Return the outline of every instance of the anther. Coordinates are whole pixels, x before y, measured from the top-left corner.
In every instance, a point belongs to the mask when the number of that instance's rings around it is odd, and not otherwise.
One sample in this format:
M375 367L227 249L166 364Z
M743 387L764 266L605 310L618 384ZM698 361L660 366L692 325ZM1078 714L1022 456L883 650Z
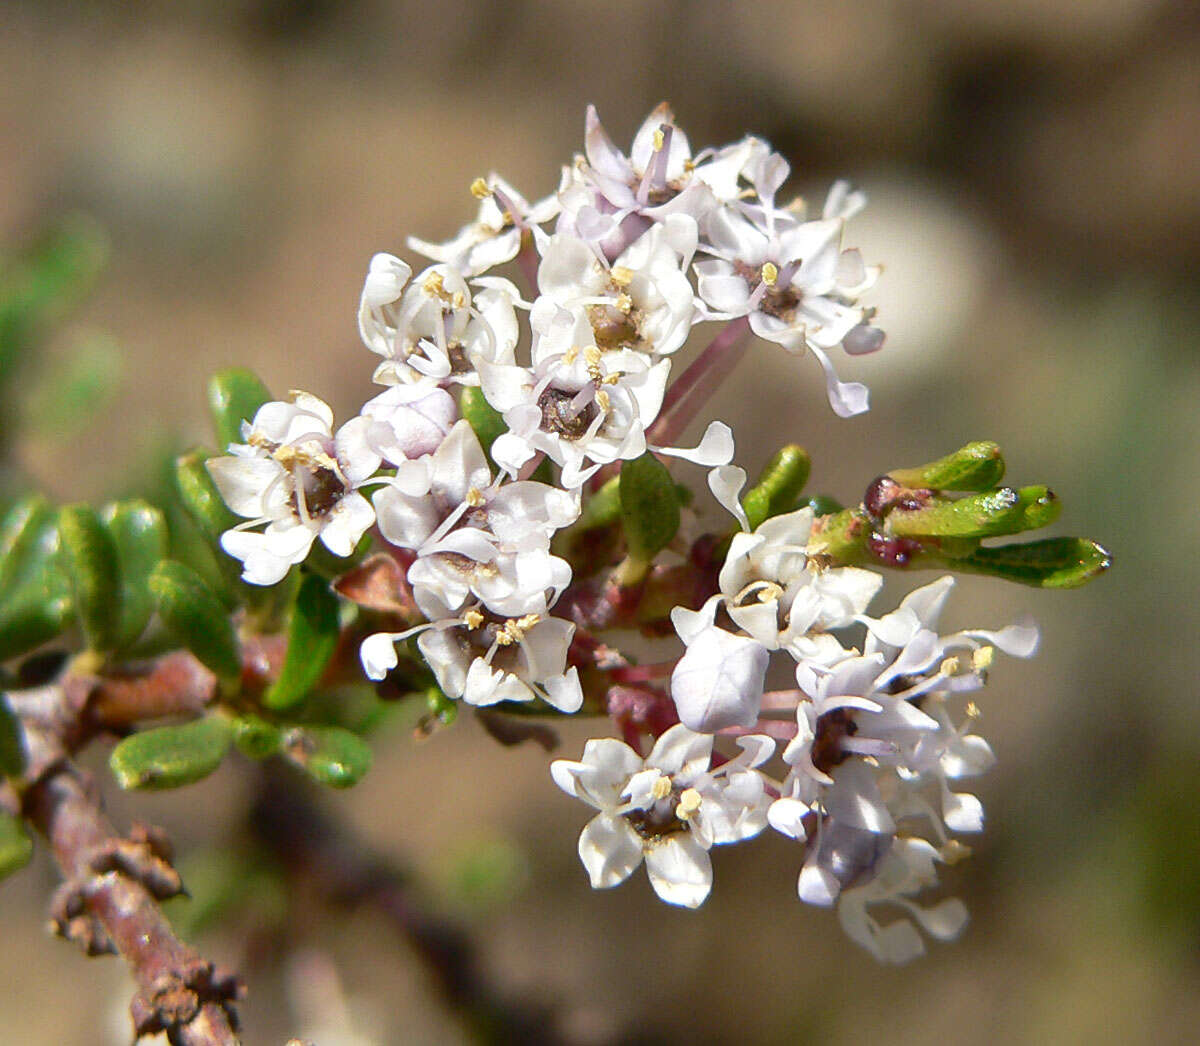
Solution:
M486 199L492 195L492 191L484 178L478 177L471 183L470 190L471 194L476 198L480 200Z

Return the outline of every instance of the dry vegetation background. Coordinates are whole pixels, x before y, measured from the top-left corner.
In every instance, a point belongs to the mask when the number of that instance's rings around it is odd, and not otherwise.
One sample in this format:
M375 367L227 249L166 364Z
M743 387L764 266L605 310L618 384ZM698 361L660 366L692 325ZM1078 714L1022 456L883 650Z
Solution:
M1028 607L1045 626L1036 661L1000 664L983 699L983 728L1001 759L981 788L990 822L973 859L945 876L974 912L964 939L905 969L883 969L844 939L833 917L795 902L796 850L775 837L716 855L716 892L699 914L658 905L641 876L612 893L592 893L573 851L586 811L554 789L536 748L499 749L469 720L418 745L401 715L378 738L376 767L360 787L326 805L423 877L431 906L469 922L496 984L555 1004L557 1027L578 1042L1190 1042L1200 1017L1200 846L1196 464L1200 347L1200 8L1189 0L831 0L770 4L550 0L385 2L381 0L168 0L81 4L9 0L0 16L0 242L16 244L57 212L84 209L110 232L113 263L76 325L111 332L122 349L119 380L81 432L36 424L17 446L21 466L64 501L143 489L165 449L208 438L201 384L215 367L248 362L277 390L311 388L345 415L369 396L372 358L357 342L353 313L369 256L378 249L402 251L405 234L446 237L473 214L470 180L494 168L532 197L549 191L581 140L585 104L594 101L617 142L627 142L646 111L667 97L695 147L760 133L791 159L797 188L816 194L845 174L872 196L851 237L886 268L877 300L889 347L853 370L873 387L872 413L847 423L830 414L812 360L795 367L763 345L713 409L736 427L741 462L754 470L784 437L805 442L815 459L813 487L850 500L883 468L930 459L974 437L1000 441L1016 482L1051 482L1067 506L1058 531L1093 535L1116 551L1116 570L1079 593L1044 593L964 580L953 623L1001 624ZM267 888L204 939L206 950L243 968L253 991L243 1010L250 1045L307 1033L321 1045L458 1042L462 1026L438 1004L421 963L369 914L331 915L300 895L285 919ZM0 1039L29 1045L126 1042L124 974L116 961L86 962L40 928L52 876L45 858L0 888ZM167 826L202 883L204 853L237 840L250 778L237 760L185 793L117 802L118 823L134 813ZM578 752L588 724L564 729L564 754Z

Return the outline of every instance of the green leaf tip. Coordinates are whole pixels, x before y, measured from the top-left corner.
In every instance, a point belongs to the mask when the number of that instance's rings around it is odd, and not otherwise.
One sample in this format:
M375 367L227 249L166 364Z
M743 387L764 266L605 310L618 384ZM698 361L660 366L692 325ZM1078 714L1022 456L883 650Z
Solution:
M981 547L967 557L955 560L953 564L955 569L1002 578L1015 582L1048 589L1064 589L1081 587L1109 569L1114 562L1110 552L1093 540L1073 537L1061 537L995 547Z
M808 454L802 447L792 444L781 448L766 465L755 484L742 499L742 506L746 513L751 530L755 530L766 519L789 512L796 508L801 493L808 480L811 469L811 461Z
M110 768L121 788L128 790L158 790L176 788L199 780L216 770L229 750L232 740L232 726L224 716L213 715L179 725L164 726L142 731L123 739L112 751L109 761Z
M258 377L246 368L229 368L213 375L208 384L208 401L218 444L223 449L231 443L242 443L242 421L252 421L259 408L271 399L270 392Z

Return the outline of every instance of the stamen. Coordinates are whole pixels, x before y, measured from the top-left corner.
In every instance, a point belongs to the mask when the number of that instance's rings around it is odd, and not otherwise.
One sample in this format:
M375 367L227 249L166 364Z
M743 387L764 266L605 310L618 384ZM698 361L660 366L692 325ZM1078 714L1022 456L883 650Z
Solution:
M972 848L954 839L950 839L939 849L939 856L946 865L953 865L971 856Z
M698 811L702 804L702 795L694 788L688 788L682 792L680 799L675 811L675 816L681 821L686 821Z
M768 261L762 265L762 281L769 287L773 287L776 285L779 275L778 267L773 263Z
M622 288L626 287L631 283L634 274L632 270L625 266L616 266L611 270L610 275L611 282L616 286Z
M492 191L484 178L478 177L471 183L470 190L471 194L476 198L480 200L484 200L492 195Z
M464 612L461 616L461 621L469 628L473 630L477 629L484 623L485 619L484 615L477 609L472 608Z
M475 487L472 487L467 491L464 499L469 506L473 508L479 508L486 504L486 500L483 494Z
M650 792L656 801L664 799L671 793L672 788L670 776L665 775L660 775L655 781Z

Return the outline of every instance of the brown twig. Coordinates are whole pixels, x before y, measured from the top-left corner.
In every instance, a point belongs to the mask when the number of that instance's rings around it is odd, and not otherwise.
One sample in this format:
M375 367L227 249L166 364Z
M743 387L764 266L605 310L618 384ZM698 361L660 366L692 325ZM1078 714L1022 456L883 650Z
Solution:
M60 935L78 942L89 955L118 952L127 962L139 989L130 1007L136 1036L164 1031L176 1046L229 1046L238 1043L233 1003L242 993L236 977L204 959L175 936L157 901L183 891L164 836L156 830L136 825L128 838L121 837L103 812L100 796L93 779L74 764L70 754L114 719L199 711L207 685L203 668L168 657L159 662L159 668L135 679L99 680L90 676L7 695L9 703L23 726L27 765L20 790L23 815L48 841L65 879L52 902L52 926Z

